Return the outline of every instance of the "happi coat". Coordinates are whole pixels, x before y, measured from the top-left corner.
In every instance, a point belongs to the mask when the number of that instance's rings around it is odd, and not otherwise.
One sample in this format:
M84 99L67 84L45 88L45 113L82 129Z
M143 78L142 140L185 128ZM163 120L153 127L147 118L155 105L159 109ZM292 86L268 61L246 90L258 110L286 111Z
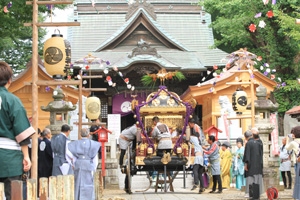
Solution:
M219 148L216 142L214 142L210 147L205 150L204 151L204 152L207 156L209 158L211 173L211 175L219 175L221 174L220 167L220 163Z
M125 129L121 132L121 135L127 138L128 140L124 139L121 137L120 136L119 140L120 149L126 150L131 141L132 141L136 138L137 132L137 128L136 124L133 125Z
M82 138L81 140L74 141L68 144L69 151L73 154L74 167L75 177L75 200L92 200L94 193L94 183L93 172L95 172L97 168L98 163L97 154L100 147L101 143L90 140L86 138Z
M279 170L282 171L291 171L291 157L292 151L288 151L285 147L285 145L282 145L279 150L280 164Z
M172 149L173 146L172 145L171 134L170 134L168 126L159 122L158 122L156 126L154 128L152 133L152 137L157 138L159 141L157 148L158 149ZM163 138L170 138L166 140L160 140Z
M23 155L20 144L25 145L31 144L30 143L29 137L36 132L31 126L27 117L27 113L20 100L20 99L11 93L4 87L0 87L0 178L18 176L23 174Z
M73 156L68 149L67 144L69 142L71 142L69 140L64 133L60 133L60 134L53 136L51 140L51 146L53 153L53 163L52 176L63 175L67 175L74 174L72 166L72 162Z

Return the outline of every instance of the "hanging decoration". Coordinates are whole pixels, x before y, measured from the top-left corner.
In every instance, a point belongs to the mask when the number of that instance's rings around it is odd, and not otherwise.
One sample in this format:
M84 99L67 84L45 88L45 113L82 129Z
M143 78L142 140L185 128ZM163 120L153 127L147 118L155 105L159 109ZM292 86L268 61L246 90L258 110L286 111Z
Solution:
M255 24L251 24L249 27L249 29L251 32L255 32L256 28L256 25Z
M5 6L4 9L4 13L8 13L9 12L7 6Z
M154 86L156 82L156 80L160 79L160 84L163 85L164 85L166 80L170 80L172 79L176 81L180 81L185 80L185 76L181 73L183 72L174 71L176 72L167 72L166 69L162 68L157 74L148 74L143 76L141 80L143 84L144 85L146 86L150 85Z
M266 23L262 20L260 21L258 26L261 28L265 28L266 24Z
M272 18L274 16L273 11L268 11L267 14L268 18Z
M258 18L262 16L262 15L261 11L260 13L257 14L253 17Z

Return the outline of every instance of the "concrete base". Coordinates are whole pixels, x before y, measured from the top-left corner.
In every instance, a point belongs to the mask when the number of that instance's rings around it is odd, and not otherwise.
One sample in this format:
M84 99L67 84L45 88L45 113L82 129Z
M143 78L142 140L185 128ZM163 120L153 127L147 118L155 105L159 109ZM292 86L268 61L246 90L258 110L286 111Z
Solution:
M106 158L105 161L105 188L114 189L118 189L119 187L118 167L118 159L114 159ZM98 169L101 169L102 160L100 160L98 165Z

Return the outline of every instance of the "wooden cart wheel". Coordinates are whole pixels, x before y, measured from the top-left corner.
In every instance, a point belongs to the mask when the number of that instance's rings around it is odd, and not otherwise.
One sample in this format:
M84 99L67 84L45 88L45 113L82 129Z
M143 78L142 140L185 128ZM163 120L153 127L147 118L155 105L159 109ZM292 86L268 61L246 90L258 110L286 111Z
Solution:
M127 181L128 179L128 191L130 195L132 193L131 188L131 184L132 180L130 179L132 179L131 172L131 149L129 144L127 151L127 160L128 158L127 173L126 173L128 177Z

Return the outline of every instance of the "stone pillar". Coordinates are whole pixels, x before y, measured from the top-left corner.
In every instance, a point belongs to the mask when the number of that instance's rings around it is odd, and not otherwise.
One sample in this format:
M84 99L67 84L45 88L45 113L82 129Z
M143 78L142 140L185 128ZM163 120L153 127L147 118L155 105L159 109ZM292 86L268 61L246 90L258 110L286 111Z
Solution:
M270 113L276 111L278 108L278 104L273 104L273 102L268 99L266 99L267 95L267 90L261 83L260 86L256 88L256 92L257 100L255 100L255 125L258 129L260 138L263 143L263 168L265 190L268 186L273 186L279 188L279 164L278 157L275 157L275 159L270 158L270 154L269 137L272 131L275 127L271 124L270 119ZM251 108L250 104L247 108Z

